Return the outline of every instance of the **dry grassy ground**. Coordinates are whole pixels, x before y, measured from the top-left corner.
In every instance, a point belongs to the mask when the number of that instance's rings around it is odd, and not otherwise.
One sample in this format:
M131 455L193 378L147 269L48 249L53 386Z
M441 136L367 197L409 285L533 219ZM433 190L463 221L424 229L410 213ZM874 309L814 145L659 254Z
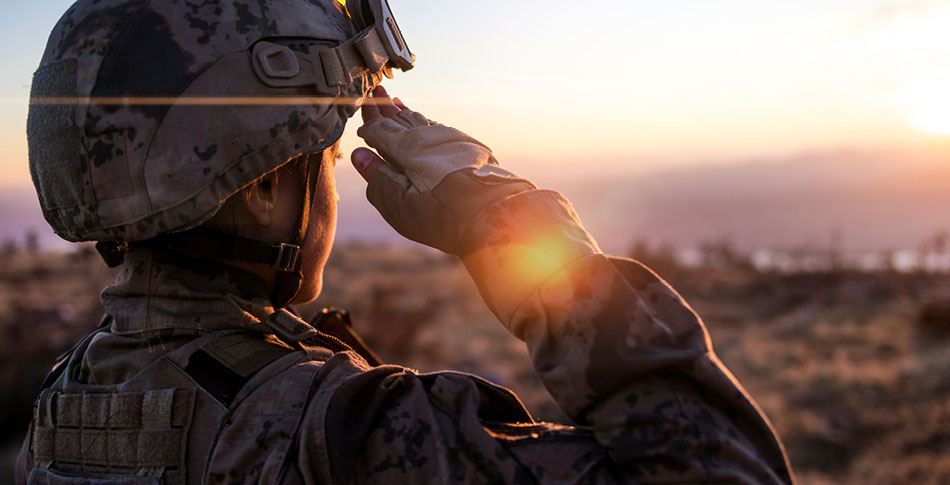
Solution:
M783 437L801 483L950 483L950 304L950 280L947 276L855 273L771 275L736 269L682 269L659 264L658 270L683 294L708 324L718 354L769 415ZM551 420L564 419L532 373L523 345L508 335L484 307L464 270L452 257L412 248L349 245L337 248L327 269L325 290L319 301L301 309L305 315L329 305L350 309L358 330L385 360L425 371L452 369L472 372L516 390L537 418ZM0 360L0 436L4 437L0 483L8 483L16 445L28 422L32 398L55 355L96 325L99 315L98 292L112 277L94 254L88 251L73 255L15 253L0 257L0 333L4 347Z

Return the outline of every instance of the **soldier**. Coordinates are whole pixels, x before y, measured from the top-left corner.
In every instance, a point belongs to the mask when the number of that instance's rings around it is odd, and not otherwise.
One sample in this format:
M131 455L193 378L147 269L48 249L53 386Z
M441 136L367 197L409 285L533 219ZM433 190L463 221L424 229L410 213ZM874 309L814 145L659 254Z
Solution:
M384 0L349 1L345 7L333 0L150 2L143 0L80 0L67 11L52 33L34 81L28 127L31 172L46 219L58 234L69 241L94 241L109 264L119 267L117 281L101 293L106 315L101 326L57 362L36 402L34 419L17 463L17 483L48 484L580 482L687 483L788 483L793 480L783 448L766 417L714 355L703 323L668 284L638 262L603 254L560 193L541 189L501 167L485 145L455 129L433 122L392 99L377 84L395 68L409 70L414 60ZM382 156L358 148L352 161L368 182L367 197L395 229L408 238L461 257L489 307L514 336L525 341L539 377L575 426L535 422L512 392L470 375L452 372L425 374L378 362L347 329L342 313L326 312L312 325L293 314L287 305L315 299L337 221L333 169L344 123L370 95L358 134Z

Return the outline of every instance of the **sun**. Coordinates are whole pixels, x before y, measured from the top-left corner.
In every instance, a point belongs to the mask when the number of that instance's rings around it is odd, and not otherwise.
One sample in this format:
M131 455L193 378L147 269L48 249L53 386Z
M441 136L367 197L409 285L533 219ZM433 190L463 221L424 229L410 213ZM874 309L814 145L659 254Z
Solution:
M926 133L943 136L950 136L950 69L930 73L915 78L908 82L899 96L899 102L906 111L907 120L913 128Z

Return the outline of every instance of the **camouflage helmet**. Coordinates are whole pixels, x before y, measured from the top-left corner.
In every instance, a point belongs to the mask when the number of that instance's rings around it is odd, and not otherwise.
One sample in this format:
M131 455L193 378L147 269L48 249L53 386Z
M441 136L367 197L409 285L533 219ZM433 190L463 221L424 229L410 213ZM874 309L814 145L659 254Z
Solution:
M80 0L68 9L51 33L42 61L34 76L27 130L31 173L45 218L59 236L71 241L140 241L198 226L215 214L225 199L294 157L329 147L341 136L344 124L392 67L409 70L413 60L385 0L350 0L350 11L336 0L253 0L189 2L134 0Z

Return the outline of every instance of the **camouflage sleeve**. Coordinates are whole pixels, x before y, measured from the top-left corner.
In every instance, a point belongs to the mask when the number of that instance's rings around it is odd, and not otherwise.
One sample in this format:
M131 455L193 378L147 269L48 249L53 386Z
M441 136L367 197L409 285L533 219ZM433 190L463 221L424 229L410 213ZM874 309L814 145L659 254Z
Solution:
M526 342L537 374L560 406L576 424L590 428L594 440L607 452L611 461L642 481L781 483L791 481L791 473L782 445L764 414L713 353L707 331L699 317L665 281L635 261L600 254L569 204L559 193L548 191L534 191L514 196L480 214L467 237L468 255L464 259L488 305L513 334Z
M512 196L482 213L467 235L464 260L488 305L508 328L527 343L537 374L576 426L535 423L511 393L474 377L456 373L420 375L399 367L385 366L367 370L356 363L333 359L326 365L341 376L325 403L317 429L307 435L329 451L317 461L332 470L327 479L365 483L497 482L516 483L630 482L651 483L791 483L791 473L783 448L767 419L713 353L703 323L671 287L638 262L602 255L580 224L568 202L555 192L532 191Z

